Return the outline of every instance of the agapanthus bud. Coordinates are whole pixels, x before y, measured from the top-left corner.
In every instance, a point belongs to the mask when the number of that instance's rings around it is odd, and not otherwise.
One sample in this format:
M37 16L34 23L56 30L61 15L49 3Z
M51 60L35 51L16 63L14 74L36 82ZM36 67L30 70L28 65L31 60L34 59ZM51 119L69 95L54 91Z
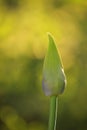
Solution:
M57 50L54 40L50 34L48 34L49 40L49 45L47 53L44 61L43 72L43 76L42 85L45 95L50 96L56 95L57 96L63 92L65 88L66 82L66 76L65 78L64 70L62 64L61 59Z

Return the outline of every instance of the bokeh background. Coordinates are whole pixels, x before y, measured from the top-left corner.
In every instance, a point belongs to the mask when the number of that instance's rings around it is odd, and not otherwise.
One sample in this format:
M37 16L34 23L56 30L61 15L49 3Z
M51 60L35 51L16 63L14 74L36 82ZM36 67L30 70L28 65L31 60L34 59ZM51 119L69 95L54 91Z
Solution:
M44 56L45 56L48 45L48 40L46 32L51 32L55 38L56 44L61 54L65 71L67 78L67 86L65 91L63 95L59 96L58 107L58 111L57 130L87 130L87 1L85 0L0 0L0 130L47 130L48 125L49 111L50 98L45 96L42 89L42 73Z

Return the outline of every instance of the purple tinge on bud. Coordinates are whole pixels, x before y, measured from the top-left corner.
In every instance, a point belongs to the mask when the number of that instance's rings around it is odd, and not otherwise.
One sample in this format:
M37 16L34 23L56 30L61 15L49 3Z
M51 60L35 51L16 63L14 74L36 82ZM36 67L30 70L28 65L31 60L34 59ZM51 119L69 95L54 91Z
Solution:
M64 72L64 71L61 67L61 72L59 69L58 74L59 75L56 79L55 77L55 80L52 80L50 77L50 81L45 74L44 74L42 82L42 87L44 92L46 96L51 96L56 95L57 96L63 93L66 85L66 78ZM50 76L51 76L51 75L50 74Z

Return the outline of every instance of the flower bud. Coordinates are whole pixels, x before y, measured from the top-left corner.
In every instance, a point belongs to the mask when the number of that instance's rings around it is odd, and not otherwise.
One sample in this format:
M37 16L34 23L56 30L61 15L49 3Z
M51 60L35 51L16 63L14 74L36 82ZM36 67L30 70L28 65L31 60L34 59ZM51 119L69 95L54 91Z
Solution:
M54 40L50 34L48 34L49 40L49 45L47 53L45 57L43 69L43 75L42 84L43 90L45 94L45 95L49 96L53 96L53 95L57 96L63 92L65 88L66 82L66 78L64 72L64 70L62 64L61 59L57 50Z

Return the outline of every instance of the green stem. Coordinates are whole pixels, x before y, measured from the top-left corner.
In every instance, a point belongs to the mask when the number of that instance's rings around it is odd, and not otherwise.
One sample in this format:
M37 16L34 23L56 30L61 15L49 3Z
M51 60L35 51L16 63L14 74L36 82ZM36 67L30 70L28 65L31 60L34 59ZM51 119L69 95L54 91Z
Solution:
M49 125L48 130L56 130L56 126L57 112L57 97L56 96L52 96L50 100L51 100L50 105L50 110L49 121Z

